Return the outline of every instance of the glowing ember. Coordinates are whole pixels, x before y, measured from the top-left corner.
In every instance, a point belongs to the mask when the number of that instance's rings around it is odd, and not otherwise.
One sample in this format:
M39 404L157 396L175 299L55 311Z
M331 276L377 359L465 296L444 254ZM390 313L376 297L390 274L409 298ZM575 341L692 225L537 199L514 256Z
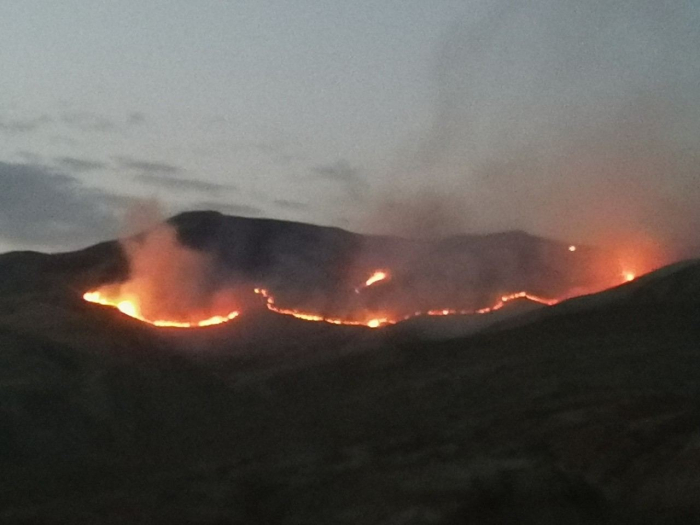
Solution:
M388 278L388 273L383 271L377 271L365 282L365 286L368 287L372 285L377 282L384 280Z
M369 287L379 282L387 280L391 277L388 272L383 270L376 270L365 282L362 286L355 288L355 293L360 293L362 289Z
M206 327L224 323L233 319L240 314L234 311L222 316L213 316L204 320L187 322L183 321L165 320L152 320L147 318L142 315L138 306L138 302L132 299L112 300L105 297L98 291L84 293L83 297L86 301L116 308L124 314L149 324L160 327L187 328Z

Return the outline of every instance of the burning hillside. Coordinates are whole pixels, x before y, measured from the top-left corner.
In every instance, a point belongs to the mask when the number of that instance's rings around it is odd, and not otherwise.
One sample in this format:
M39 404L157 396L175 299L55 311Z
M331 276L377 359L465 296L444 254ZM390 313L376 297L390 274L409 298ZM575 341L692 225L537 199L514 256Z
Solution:
M173 320L151 319L144 317L141 311L140 304L140 298L138 295L126 296L118 296L111 298L104 296L102 291L86 292L83 297L86 301L107 306L111 306L116 308L124 314L146 323L161 327L186 328L205 327L224 323L238 316L238 312L234 311L222 316L216 315L202 320L182 321Z
M121 244L129 265L129 278L124 282L107 285L85 293L83 297L86 301L114 307L126 315L156 326L182 328L201 327L219 324L235 318L238 314L232 292L226 289L219 290L211 279L212 259L205 254L182 246L177 240L175 229L163 224L147 234L124 240Z
M99 286L83 294L86 301L111 306L136 319L160 327L189 328L219 325L263 306L272 312L304 320L375 328L422 316L479 315L496 311L515 301L527 301L547 306L576 295L597 291L634 279L634 273L608 257L611 270L604 270L604 256L590 248L556 243L519 234L452 238L430 245L398 239L374 239L336 230L274 221L243 220L208 214L193 214L206 225L215 217L220 236L210 237L211 228L203 236L193 237L193 225L161 225L148 233L121 242L129 265L129 277L123 282ZM357 251L353 256L345 246L337 247L338 237L350 240ZM243 222L247 228L241 232L229 227ZM200 244L195 248L185 244L190 236ZM302 244L293 244L302 229ZM270 225L279 230L279 237L271 234ZM317 237L311 243L309 232ZM251 247L257 257L251 258Z
M376 328L421 316L474 315L490 313L501 309L509 302L521 299L548 306L556 304L560 300L542 298L523 291L502 296L495 304L474 310L438 309L419 311L397 317L388 317L378 312L364 312L363 316L353 315L339 317L278 306L274 298L268 290L261 288L254 288L253 292L263 298L267 309L277 314L288 315L305 321L324 322L331 324ZM235 311L202 319L198 319L190 313L188 321L144 317L140 306L142 300L137 291L128 292L122 296L118 290L114 296L99 290L85 293L83 297L86 301L116 308L124 314L154 326L174 328L191 328L204 327L222 324L237 317L240 313ZM377 271L366 281L365 286L370 286L380 280L388 279L389 274L384 271Z

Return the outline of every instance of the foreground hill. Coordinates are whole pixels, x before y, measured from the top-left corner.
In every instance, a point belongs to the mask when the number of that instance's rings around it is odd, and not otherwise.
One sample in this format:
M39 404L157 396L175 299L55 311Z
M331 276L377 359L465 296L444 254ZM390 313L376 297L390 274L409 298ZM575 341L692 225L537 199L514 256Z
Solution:
M700 453L697 432L700 415L700 301L697 294L700 266L696 261L665 269L616 290L523 315L532 317L489 333L439 342L416 339L412 325L376 330L311 323L262 311L212 329L191 332L150 328L111 309L85 303L76 292L89 281L124 269L114 245L105 244L74 255L9 254L0 258L0 266L18 279L3 278L0 299L0 520L4 523L282 523L412 524L557 523L616 524L699 523Z
M689 307L700 302L700 258L676 263L642 276L633 281L596 294L583 295L563 302L546 309L539 309L528 314L512 317L499 322L495 319L492 328L498 330L525 325L551 317L587 313L609 308L648 308L652 306L659 308L678 308Z

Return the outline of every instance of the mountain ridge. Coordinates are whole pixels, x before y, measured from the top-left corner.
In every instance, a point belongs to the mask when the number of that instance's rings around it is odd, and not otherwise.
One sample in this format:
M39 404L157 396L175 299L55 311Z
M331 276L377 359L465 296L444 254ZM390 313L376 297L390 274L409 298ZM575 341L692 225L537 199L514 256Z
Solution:
M228 216L215 212L185 212L165 221L174 228L181 243L212 258L210 269L212 287L225 287L230 285L269 288L283 304L309 310L341 309L344 303L354 300L353 290L378 268L391 272L392 279L364 293L373 308L409 312L442 308L477 309L491 304L502 295L523 290L548 297L559 297L576 288L600 287L600 282L614 282L618 274L617 261L605 252L581 246L572 254L566 244L517 231L488 234L453 236L433 241L417 241L396 237L363 235L336 228L280 220ZM78 251L53 254L34 252L16 252L0 255L0 291L66 287L84 292L111 282L120 282L128 277L127 255L118 241L107 241ZM144 232L130 239L137 241L149 233Z

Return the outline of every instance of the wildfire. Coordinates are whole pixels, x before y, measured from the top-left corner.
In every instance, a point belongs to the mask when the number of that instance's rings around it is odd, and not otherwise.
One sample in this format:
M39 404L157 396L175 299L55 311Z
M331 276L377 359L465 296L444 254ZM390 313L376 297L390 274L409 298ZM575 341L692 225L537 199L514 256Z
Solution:
M276 305L274 296L265 288L255 288L254 293L262 297L266 308L278 314L292 316L298 319L315 322L323 322L336 325L363 326L371 328L377 328L393 324L419 316L482 315L497 311L505 307L507 303L520 299L547 306L555 305L563 299L547 298L531 294L525 291L504 295L493 305L477 309L438 309L423 311L416 311L407 315L394 317L376 312L366 313L349 318L337 316L329 316ZM142 314L137 297L130 296L113 299L98 291L91 291L84 294L83 298L89 302L114 307L124 314L149 324L160 327L187 328L205 327L225 323L237 317L240 313L234 310L226 315L220 315L197 321L189 321L150 319ZM366 280L361 289L390 278L389 271L377 270ZM630 271L622 272L622 279L628 282L636 278L636 274ZM575 251L576 247L572 245L568 251ZM354 290L359 293L360 287Z
M508 302L519 299L526 299L543 305L550 306L557 304L560 300L543 298L523 291L502 296L498 302L491 306L475 310L441 309L437 310L419 311L398 318L379 317L362 320L355 320L336 317L327 317L318 314L292 309L283 308L276 305L275 300L268 290L261 288L257 288L253 291L264 298L266 307L271 311L284 315L290 315L296 318L308 321L323 322L340 325L363 326L374 328L390 325L416 317L427 316L470 315L479 315L494 312L504 307Z
M154 320L146 318L142 315L137 301L132 299L111 300L105 297L98 291L84 293L83 297L86 301L116 308L124 314L149 324L160 327L185 328L207 327L224 323L237 317L239 313L234 311L222 316L214 316L198 321L187 322L183 321L163 320Z
M424 312L416 312L412 315L405 318L406 319L412 317L424 315L433 316L462 315L487 314L499 310L505 306L508 302L519 299L526 299L533 302L547 306L551 306L556 304L561 301L558 299L549 299L530 294L524 291L502 296L494 305L474 310L459 310L453 309L431 310Z
M367 288L379 282L387 280L390 278L389 272L382 270L377 270L364 282L362 286L355 288L355 293L360 293L362 289Z
M388 278L388 273L383 271L377 271L365 282L365 286L368 287L372 285L377 282L384 280Z
M283 308L276 305L274 298L267 289L255 288L254 292L264 298L266 307L273 312L284 315L290 315L296 318L308 321L323 322L339 325L364 326L375 328L389 324L393 324L396 322L384 317L371 318L363 321L346 319L335 317L327 317L318 314L292 309Z

